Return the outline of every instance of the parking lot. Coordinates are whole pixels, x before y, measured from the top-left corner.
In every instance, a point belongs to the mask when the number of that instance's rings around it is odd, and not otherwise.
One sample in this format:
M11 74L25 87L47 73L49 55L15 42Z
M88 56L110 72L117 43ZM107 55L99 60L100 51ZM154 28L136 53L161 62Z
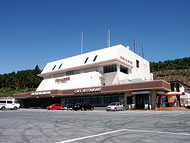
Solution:
M0 143L34 143L32 142L42 143L100 143L143 142L143 143L150 142L160 143L161 142L168 142L172 143L183 142L189 142L190 138L190 111L120 111L116 112L98 111L69 111L55 110L51 111L40 109L21 109L16 111L10 110L0 111Z

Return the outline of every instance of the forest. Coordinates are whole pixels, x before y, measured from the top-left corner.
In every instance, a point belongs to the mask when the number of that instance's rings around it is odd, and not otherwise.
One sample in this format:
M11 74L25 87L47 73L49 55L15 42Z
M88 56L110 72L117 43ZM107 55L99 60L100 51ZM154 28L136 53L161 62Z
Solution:
M0 74L0 96L11 96L16 93L21 93L30 91L34 91L38 86L40 83L42 79L40 77L36 76L41 73L41 71L38 66L37 64L36 67L32 70L24 70L16 72L14 72L6 74Z
M156 72L165 70L169 70L182 69L190 69L190 57L186 57L186 58L171 60L164 61L162 62L160 61L156 63L154 62L150 62L150 68L151 72Z

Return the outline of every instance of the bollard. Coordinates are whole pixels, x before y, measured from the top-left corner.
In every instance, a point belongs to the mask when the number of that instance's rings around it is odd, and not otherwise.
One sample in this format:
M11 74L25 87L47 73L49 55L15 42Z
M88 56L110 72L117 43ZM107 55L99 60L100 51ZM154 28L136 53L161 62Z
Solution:
M129 105L129 110L131 110L131 105Z
M150 111L152 108L150 104L149 107Z

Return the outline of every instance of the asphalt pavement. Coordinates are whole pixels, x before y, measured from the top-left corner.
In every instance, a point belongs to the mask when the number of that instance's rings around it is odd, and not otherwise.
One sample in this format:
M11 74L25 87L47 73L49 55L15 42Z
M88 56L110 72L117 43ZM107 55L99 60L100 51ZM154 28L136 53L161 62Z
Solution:
M67 143L65 142L72 143L128 143L135 142L150 143L154 142L155 143L190 143L190 111L120 111L116 112L98 111L55 111L57 110L51 111L40 109L21 109L16 111L12 110L0 111L0 143Z

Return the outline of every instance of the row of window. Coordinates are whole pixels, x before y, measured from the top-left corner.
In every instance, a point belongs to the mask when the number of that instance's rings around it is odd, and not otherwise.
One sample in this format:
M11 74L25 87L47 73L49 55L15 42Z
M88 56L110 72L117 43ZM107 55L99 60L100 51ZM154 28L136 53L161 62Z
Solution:
M108 65L103 67L104 69L104 73L116 72L117 70L117 65L115 64L111 65ZM128 68L122 65L120 65L120 72L127 74L129 73L129 72Z
M117 68L116 65L117 64L113 65L109 65L104 67L105 71L104 69L104 73L113 72L115 72ZM128 74L128 68L127 68L123 66L121 68L120 66L120 71L124 73ZM136 60L136 67L139 68L139 60ZM87 57L84 63L85 64L86 64L89 58L90 57ZM94 58L93 62L95 62L97 58L97 54ZM52 71L56 68L56 65L54 65L54 68L53 66ZM61 63L58 69L60 69L62 65L62 63ZM67 74L70 75L72 74Z
M5 103L12 104L14 102L12 101L8 101L6 102L5 100L1 100L3 101L0 101L0 103ZM15 103L18 103L18 101L15 101Z
M117 70L117 65L115 64L111 65L109 65L103 66L103 72L98 70L98 67L88 68L84 69L84 73L92 72L95 71L99 71L101 73L105 73L116 72ZM73 70L69 71L66 71L66 73L58 74L54 75L53 78L61 77L66 75L67 76L78 74L80 73L80 70ZM129 74L129 69L126 67L122 65L120 65L120 72L127 74Z
M117 65L115 64L111 65L108 65L103 67L104 73L116 72L117 70Z
M124 101L124 95L122 94L118 95L114 95L106 96L93 96L83 97L79 97L65 98L64 100L64 104L69 104L84 103L92 105L96 107L104 107L108 105L112 102L119 102L123 103ZM133 100L132 96L128 96L130 97L127 97L127 104L133 104Z
M95 96L81 97L65 98L64 100L64 104L69 104L84 103L89 104L96 107L103 107L107 106L112 102L122 102L124 101L124 97L121 93L121 95L117 95L105 96Z
M56 68L56 65L54 65L54 68L53 66L52 71ZM62 65L62 63L61 63L58 69L60 69Z
M95 62L97 58L98 55L96 55L93 60L93 62ZM89 58L90 57L87 57L84 63L85 64L86 64Z
M93 60L93 62L95 62L97 58L98 55L96 55ZM86 64L89 58L90 57L87 57L84 63L85 64ZM60 69L62 67L62 63L61 63L58 69ZM52 71L56 68L56 65L54 65L54 68L53 66Z
M120 65L120 72L127 74L129 73L128 68L124 66Z

